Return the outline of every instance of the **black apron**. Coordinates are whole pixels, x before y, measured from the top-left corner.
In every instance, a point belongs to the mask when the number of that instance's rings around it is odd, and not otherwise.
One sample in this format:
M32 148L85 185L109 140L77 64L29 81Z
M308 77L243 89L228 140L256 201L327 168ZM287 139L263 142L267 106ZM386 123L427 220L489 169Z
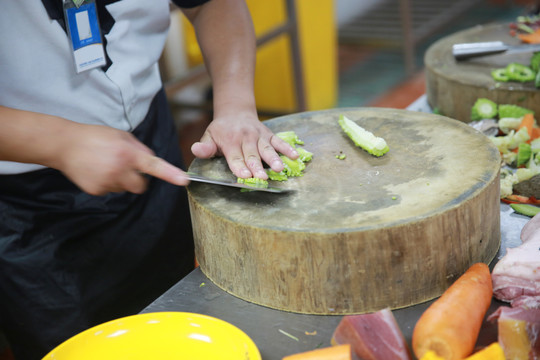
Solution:
M91 196L81 191L61 173L53 169L43 169L23 174L0 176L0 327L6 335L17 360L30 360L39 359L66 339L92 326L117 318L137 313L193 269L194 261L192 232L185 188L172 185L152 177L147 191L141 195L126 193L112 193L105 196ZM154 150L157 155L178 166L183 166L176 132L169 111L165 95L162 90L153 101L146 119L132 132L138 139Z

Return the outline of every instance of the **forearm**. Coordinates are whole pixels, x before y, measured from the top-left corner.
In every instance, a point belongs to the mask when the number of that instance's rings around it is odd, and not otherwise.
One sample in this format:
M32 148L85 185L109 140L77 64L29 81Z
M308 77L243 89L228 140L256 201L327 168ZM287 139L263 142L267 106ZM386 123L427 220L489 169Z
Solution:
M256 49L256 40L250 14L243 0L212 0L202 6L195 16L190 16L196 31L198 40L204 56L205 63L212 78L215 116L219 117L229 115L228 112L237 111L255 111L255 101L253 89Z
M151 150L139 141L130 133L106 126L81 124L54 116L0 107L0 160L5 160L39 164L54 168L62 172L83 190L94 195L101 195L110 192L128 191L136 193L142 193L146 187L146 178L141 174L148 174L177 185L185 185L189 182L182 170L155 156Z
M26 111L0 106L0 160L14 161L18 162L39 164L47 166L55 166L65 142L70 140L70 134L75 124L65 119L49 115Z

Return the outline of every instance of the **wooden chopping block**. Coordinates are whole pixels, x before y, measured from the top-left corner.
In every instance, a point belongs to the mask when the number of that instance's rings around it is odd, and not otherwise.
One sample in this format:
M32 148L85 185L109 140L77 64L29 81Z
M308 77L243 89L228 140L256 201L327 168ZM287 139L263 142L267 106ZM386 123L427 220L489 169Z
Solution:
M438 296L474 262L490 263L500 246L499 152L487 137L461 122L433 114L377 108L347 108L296 114L265 121L274 132L293 130L305 142L303 147L314 154L302 177L291 178L285 182L271 182L273 186L294 189L292 195L257 192L242 192L238 189L198 183L188 185L197 259L204 274L222 289L245 300L272 308L294 312L316 314L348 314L375 311L386 307L399 308L420 303ZM390 151L378 159L355 146L339 127L338 114L343 114L387 141ZM208 160L196 159L190 167L190 171L212 177L234 178L223 158ZM335 157L342 152L347 156L343 161Z
M438 109L441 114L465 122L471 122L470 115L472 106L478 98L488 98L498 104L512 104L531 109L536 113L540 113L540 90L535 88L534 81L524 83L516 82L496 82L491 75L491 71L498 68L503 68L513 62L529 65L532 53L508 54L480 57L464 61L456 61L452 54L452 45L459 43L501 41L510 45L517 45L521 44L520 40L509 35L509 24L495 24L484 26L477 26L451 35L441 39L430 46L425 55L424 59L426 75L426 92L428 102L433 109Z

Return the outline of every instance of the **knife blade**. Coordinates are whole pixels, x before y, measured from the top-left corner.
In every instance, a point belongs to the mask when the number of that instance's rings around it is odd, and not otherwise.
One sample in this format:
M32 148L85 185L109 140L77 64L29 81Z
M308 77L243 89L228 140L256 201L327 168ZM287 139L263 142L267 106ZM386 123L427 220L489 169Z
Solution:
M278 188L274 187L259 187L252 185L248 185L239 183L235 180L227 179L219 179L211 178L191 173L187 173L188 177L191 181L206 183L211 184L226 186L250 190L267 192L274 193L288 193L295 191L291 189Z
M519 53L540 51L540 44L514 45L516 46L508 45L501 41L493 41L489 42L484 42L466 43L454 44L452 48L452 52L455 59L459 61L477 57L501 54L504 53Z

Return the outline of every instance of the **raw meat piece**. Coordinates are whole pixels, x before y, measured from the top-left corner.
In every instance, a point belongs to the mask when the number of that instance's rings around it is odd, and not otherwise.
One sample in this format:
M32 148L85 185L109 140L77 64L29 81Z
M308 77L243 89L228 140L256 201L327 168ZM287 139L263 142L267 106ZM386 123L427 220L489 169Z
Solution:
M526 224L521 233L522 244L515 248L508 248L506 254L495 266L492 272L493 289L494 295L497 299L510 303L514 306L519 306L526 303L529 308L540 308L540 216L537 215Z
M334 332L332 342L336 344L351 344L355 353L360 359L367 360L411 360L411 353L406 343L403 335L392 313L389 309L384 309L377 312L359 315L348 315L344 316Z
M511 307L501 306L493 314L488 317L488 321L497 321L498 333L498 342L503 348L506 359L540 359L540 309L530 309L518 307Z
M535 216L525 224L520 235L522 242L525 242L529 240L536 231L540 230L540 214L539 214Z

